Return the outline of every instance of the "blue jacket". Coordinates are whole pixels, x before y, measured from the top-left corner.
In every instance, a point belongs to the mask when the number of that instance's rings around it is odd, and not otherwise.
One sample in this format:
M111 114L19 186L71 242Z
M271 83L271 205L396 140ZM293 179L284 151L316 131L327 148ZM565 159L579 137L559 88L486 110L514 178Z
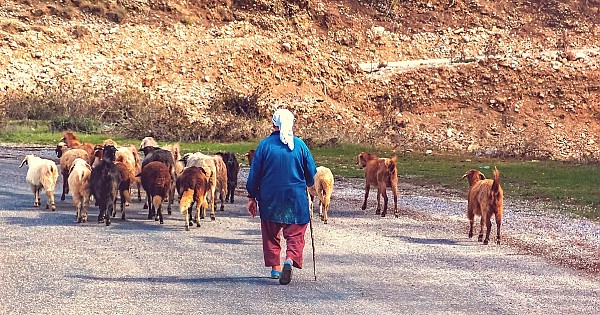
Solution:
M278 223L293 224L307 224L310 219L307 190L307 186L313 186L316 172L316 166L309 149L301 139L294 137L294 150L290 151L287 145L283 144L279 137L279 131L275 131L271 135L260 142L255 152L246 186L249 196L257 199L261 219Z

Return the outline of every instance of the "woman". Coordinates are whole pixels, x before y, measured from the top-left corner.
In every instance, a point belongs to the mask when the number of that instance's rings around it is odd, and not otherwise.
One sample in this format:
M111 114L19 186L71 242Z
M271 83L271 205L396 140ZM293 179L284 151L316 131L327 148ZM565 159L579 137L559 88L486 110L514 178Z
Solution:
M262 140L257 147L251 167L246 186L249 195L248 212L254 217L260 208L261 228L265 266L272 268L271 277L279 280L280 284L286 285L291 282L292 266L301 269L303 261L302 255L305 243L304 236L310 217L307 192L306 187L314 185L314 176L316 172L316 166L310 151L304 142L293 134L294 116L288 109L278 109L273 116L273 131L270 136ZM286 257L282 269L280 257L281 246L280 241L281 231L287 242Z

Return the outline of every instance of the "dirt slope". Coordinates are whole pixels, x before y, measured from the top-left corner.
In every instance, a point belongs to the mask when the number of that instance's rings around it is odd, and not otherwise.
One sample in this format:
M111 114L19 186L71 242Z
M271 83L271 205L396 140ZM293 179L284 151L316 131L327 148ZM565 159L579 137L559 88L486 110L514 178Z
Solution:
M598 35L600 1L448 1L276 1L175 1L171 0L75 1L51 2L26 0L8 2L0 7L0 85L3 91L28 90L47 84L67 84L85 90L133 87L187 108L191 119L210 125L220 120L220 113L210 112L209 102L218 88L229 86L243 94L260 88L267 91L260 103L266 113L278 106L292 107L298 117L298 133L319 143L328 141L377 142L398 149L473 151L481 154L597 160L600 155L598 143L600 86ZM434 66L397 67L395 62L444 58L450 62Z

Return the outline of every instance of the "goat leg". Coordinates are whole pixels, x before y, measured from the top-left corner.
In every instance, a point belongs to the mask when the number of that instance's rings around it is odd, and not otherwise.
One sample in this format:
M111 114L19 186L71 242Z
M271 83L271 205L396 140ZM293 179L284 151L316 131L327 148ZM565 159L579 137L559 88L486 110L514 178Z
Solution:
M196 226L199 227L200 227L200 219L201 214L203 214L205 210L205 207L203 206L199 207L201 208L197 208L196 215Z
M392 188L392 190L394 201L394 213L396 218L400 217L399 216L399 213L397 205L398 201L398 196L397 187L396 189Z
M114 202L112 202L107 205L109 207L105 212L105 225L108 226L111 224L110 219L110 215L114 210ZM116 199L115 200L116 202Z
M478 237L478 242L482 242L483 238L483 231L485 219L484 220L484 216L482 213L480 224L480 231Z
M154 210L152 206L152 197L151 195L147 193L146 204L144 205L144 209L148 209L148 219L152 219L154 216Z
M381 213L381 194L379 190L378 189L377 196L377 204L376 215L380 215ZM382 216L385 216L385 214L384 212Z
M382 217L385 217L387 215L388 203L388 199L387 194L384 187L381 194L383 198L384 207L383 205L383 212L381 214Z
M492 225L491 220L492 215L493 215L490 210L489 212L487 212L485 216L486 230L486 235L483 244L486 245L488 244L491 230ZM498 241L498 237L497 235L497 239ZM498 229L497 229L498 231L500 230Z
M159 205L157 211L158 216L157 214L157 216L159 221L159 224L163 224L164 223L162 209L162 205Z
M229 192L228 190L228 195L229 199L228 197L230 203L234 203L234 195L235 187L233 188L228 188Z
M365 186L365 195L363 204L361 208L363 211L366 210L367 201L369 193L370 187L369 183L368 185L367 183Z
M55 212L56 208L54 200L54 191L52 190L46 190L47 200L47 204L46 209L52 208L50 209Z
M98 221L99 225L100 223L104 223L105 217L104 212L106 211L105 206L101 205L99 207L99 212Z
M141 183L139 182L135 185L137 185L137 192L138 198L138 202L141 202L142 198L141 200Z
M497 236L496 243L498 245L500 245L500 241L501 237L500 234L500 230L501 222L496 219L497 232Z
M64 201L66 199L66 195L68 192L68 175L65 177L63 172L63 186L61 198L61 201Z
M169 190L169 198L168 202L167 211L168 215L170 215L172 214L172 210L171 208L173 201L175 197L175 188L172 184ZM173 183L175 183L174 180Z
M468 235L469 238L471 238L473 237L474 219L474 214L473 214L469 212L467 215L470 223L470 227Z
M34 207L39 207L41 202L40 203L39 190L37 187L33 187L34 199Z

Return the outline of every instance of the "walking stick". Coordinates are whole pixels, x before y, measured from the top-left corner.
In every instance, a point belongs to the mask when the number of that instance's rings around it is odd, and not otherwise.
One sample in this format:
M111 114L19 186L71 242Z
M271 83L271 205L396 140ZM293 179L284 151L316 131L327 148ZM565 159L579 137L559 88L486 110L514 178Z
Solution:
M311 237L312 251L313 264L313 268L314 280L317 281L316 271L315 256L314 233L313 235L313 233L312 214L311 212L311 214L309 224ZM312 212L312 208L311 211Z
M313 222L312 224L313 220L312 221L313 215L312 198L309 191L307 186L307 193L309 209L309 224L311 239L312 248L313 268L313 272L315 281L317 281L316 271L315 258L315 247L314 243Z

